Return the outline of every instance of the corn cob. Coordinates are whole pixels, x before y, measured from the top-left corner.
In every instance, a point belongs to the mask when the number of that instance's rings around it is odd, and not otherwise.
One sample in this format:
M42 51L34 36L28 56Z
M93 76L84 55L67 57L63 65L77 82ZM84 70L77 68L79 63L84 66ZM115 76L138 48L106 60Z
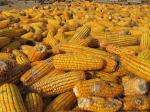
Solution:
M84 25L85 26L80 27L69 41L69 42L74 43L74 42L78 42L78 40L79 40L86 37L86 35L87 37L90 31L90 28Z
M43 43L47 45L48 46L52 47L53 48L58 44L58 40L55 39L54 36L50 36L52 35L51 32L48 32L48 34L46 38L44 38Z
M10 53L6 53L0 52L0 60L9 60L14 59L14 55Z
M150 50L146 49L147 50L144 50L138 54L138 57L142 59L144 59L150 61Z
M53 37L56 39L60 41L61 42L65 39L65 35L63 31L58 31L58 33Z
M4 76L2 82L6 82L13 83L17 84L20 80L20 77L23 76L21 75L25 73L28 68L24 66L20 65L16 65L12 70L8 71L6 75Z
M84 72L80 71L75 71L77 72L70 72L63 74L59 74L57 75L44 80L43 83L38 83L38 82L32 85L31 88L35 90L45 96L50 96L62 93L70 90L74 88L72 87L78 82L85 79L85 75Z
M63 33L67 36L73 36L75 33L75 31L68 31Z
M16 60L18 64L25 65L26 66L30 66L30 62L27 56L21 51L17 50L13 50L13 54L16 56Z
M80 97L91 96L95 95L93 96L108 97L114 97L120 95L123 91L123 87L120 85L116 83L112 82L107 82L103 81L100 79L90 79L92 80L83 81L75 85L74 89L73 89L76 96L79 98Z
M127 53L130 54L137 54L142 50L140 46L127 46L125 47L121 47L121 49L122 51Z
M47 49L46 46L40 43L38 44L31 49L30 54L28 54L28 57L31 62L38 61L42 60L47 53Z
M53 57L53 63L56 69L65 70L91 70L102 69L104 65L104 61L101 58L93 56L94 55L90 55L76 54L71 54L67 53L69 54L59 54Z
M61 70L53 69L55 70L51 71L46 75L39 80L38 79L38 84L40 84L44 82L46 82L44 81L51 77L62 74L66 73L63 71L59 71Z
M10 69L14 68L14 67L16 64L14 60L0 60L0 82L3 78L3 77L7 71L8 72Z
M96 77L97 77L102 80L108 82L116 82L116 84L119 80L117 76L116 75L115 76L116 72L112 73L112 74L101 71L100 71L96 73Z
M3 29L8 27L10 23L10 20L8 19L6 20L4 20L0 21L0 29Z
M100 97L92 97L86 96L88 97L82 97L78 99L78 104L79 108L90 111L99 112L117 112L122 106L122 102L116 99L113 99L109 98L105 99Z
M31 27L34 29L34 33L33 38L37 41L41 41L42 39L42 29L38 26L35 25Z
M21 43L17 40L16 40L12 42L11 43L4 47L3 47L1 51L6 52L10 52L15 49L19 48L21 45Z
M25 104L28 111L29 112L42 112L43 110L43 102L42 98L39 94L35 93L28 93L26 96L25 100Z
M144 32L141 38L140 45L142 49L150 49L150 32Z
M1 109L0 107L0 112L27 112L25 107L24 104L23 100L20 93L18 89L15 85L10 83L10 84L8 83L3 84L0 88L0 93L1 91L0 98L0 105Z
M30 40L31 39L33 39L34 33L30 31L31 32L25 33L25 34L21 36L21 38L29 40L28 39Z
M26 34L26 31L22 29L15 30L9 29L2 29L4 30L0 30L0 37L7 37L11 38L18 37L24 34L25 32Z
M123 109L126 110L146 110L150 109L149 98L146 96L142 96L144 95L139 96L135 95L137 96L128 96L124 97L124 105Z
M76 98L73 92L71 91L67 92L66 92L59 95L51 102L50 103L47 107L45 111L46 112L56 112L66 110L72 109L72 108L76 102Z
M21 48L22 52L27 55L29 55L30 51L33 47L33 46L26 45L22 45Z
M55 26L55 25L49 23L48 25L47 23L47 28L49 32L49 36L54 37L55 33L56 35L57 30Z
M23 84L28 86L31 85L37 81L48 73L53 69L53 65L51 61L51 59L46 59L48 60L45 60L34 66L24 74L22 76L20 80L24 83Z
M0 48L4 47L5 46L10 43L11 39L7 37L0 37Z
M91 42L91 38L84 38L86 39L81 39L78 41L78 45L85 46L89 46L87 45Z
M146 81L142 79L135 77L133 78L129 78L128 81L124 82L123 87L124 85L124 93L127 97L128 94L128 96L133 95L140 95L145 94L148 90L148 86Z
M97 57L102 58L104 59L106 64L105 67L104 71L108 72L112 72L115 71L115 70L117 66L117 62L113 59L112 60L112 55L109 53L104 51L91 48L78 45L76 45L68 43L63 43L65 44L61 44L58 49L61 51L63 51L69 53L80 53L84 55L88 55L87 54L96 56Z
M110 44L114 45L119 46L124 46L137 45L138 43L138 39L136 37L124 36L116 36L112 37L105 37L107 38L101 41L100 42L100 46L105 47L108 45L112 45Z
M73 108L72 111L69 112L88 112L90 111L86 111L81 109L77 106Z
M126 69L131 72L140 77L141 78L145 79L146 80L150 80L150 75L149 77L150 73L150 62L146 60L138 58L135 56L129 55L125 55L121 57L121 61Z

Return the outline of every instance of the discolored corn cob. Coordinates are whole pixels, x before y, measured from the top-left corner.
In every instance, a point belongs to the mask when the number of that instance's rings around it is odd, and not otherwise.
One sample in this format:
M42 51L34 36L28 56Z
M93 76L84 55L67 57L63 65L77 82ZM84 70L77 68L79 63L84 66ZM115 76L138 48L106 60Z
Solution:
M13 50L13 54L16 56L16 60L18 64L25 65L26 66L30 66L30 62L27 56L21 51L17 50Z
M25 100L25 104L28 111L29 112L43 112L43 102L42 98L39 94L35 93L28 93L26 96Z
M12 38L4 37L0 37L0 48L4 47L5 46L10 43L11 39Z
M112 45L110 44L114 45L119 46L124 46L137 45L138 43L138 38L134 37L126 36L116 36L112 37L105 37L107 38L101 41L100 42L100 46L105 47L108 45Z
M130 55L125 55L121 57L121 62L122 62L124 67L129 71L133 73L139 77L149 81L150 79L150 62L146 60L138 58L138 57Z
M56 69L65 70L91 70L102 69L104 66L104 62L101 58L97 57L96 57L93 55L76 54L75 53L71 54L67 53L69 54L59 54L54 56L53 59L53 63Z
M63 74L59 74L55 76L48 78L44 80L43 79L43 83L39 83L37 82L32 85L31 88L42 94L44 96L50 96L62 93L70 90L73 89L74 85L78 82L85 79L85 75L84 72L80 71L75 71L77 72L70 72Z
M135 96L128 96L124 97L124 101L122 102L124 102L124 106L123 109L126 110L142 110L140 111L145 110L149 110L150 109L149 98L146 96L143 95L139 96L141 95L137 95Z
M50 36L52 35L51 32L48 32L48 34L46 38L44 38L43 43L47 45L48 46L52 47L53 48L58 44L58 40L55 39L54 36Z
M24 66L20 65L16 65L12 70L8 71L4 77L3 78L2 82L6 82L13 83L17 84L20 80L20 77L23 76L21 75L25 73L28 68Z
M81 27L80 27L69 41L69 42L73 43L77 42L81 39L86 37L86 35L87 37L90 31L90 28L85 25Z
M142 35L140 43L141 48L144 49L150 49L150 32L144 32Z
M3 60L5 59L2 60L1 58L0 63L0 80L2 80L4 75L6 75L4 74L10 70L10 69L14 68L14 67L16 64L15 60Z
M75 105L76 101L76 98L73 92L71 91L67 92L66 92L59 95L51 102L50 103L47 107L45 111L46 112L56 112L66 110L73 109L71 108Z
M25 108L23 100L19 91L17 87L13 84L9 83L6 83L1 86L0 87L0 93L1 91L0 98L0 108L1 106L0 111L1 112L27 112L26 108Z
M20 37L24 39L30 39L28 40L33 39L34 33L30 31L30 32L26 33Z
M47 53L47 50L46 46L41 43L40 43L36 45L31 49L29 54L27 54L29 59L31 62L38 61L42 60Z
M41 41L42 39L42 30L39 26L35 25L33 25L32 28L34 29L34 33L33 38L37 41Z
M23 53L27 55L29 55L31 49L33 49L33 46L26 45L22 45L21 48Z
M53 69L53 65L51 61L51 59L46 59L48 60L45 60L34 66L24 74L22 76L20 80L24 83L23 84L28 86L31 85L37 81L48 73Z
M77 83L79 84L76 84L73 90L76 96L76 97L80 98L79 97L91 96L95 95L93 96L108 97L114 97L119 95L122 94L123 90L123 86L119 85L119 84L112 82L107 82L103 81L100 79L91 79L89 80L84 81Z
M146 49L147 50L144 50L138 54L138 57L142 59L144 59L150 61L150 50Z
M100 71L96 73L96 77L97 77L104 81L111 82L118 82L119 80L119 78L114 74L117 72L112 73L112 74Z
M8 19L6 20L4 20L0 21L0 29L3 29L8 27L10 23L10 20Z
M14 59L14 55L10 53L6 53L0 52L0 60L10 60Z
M2 29L4 30L0 30L0 37L7 37L11 38L18 37L24 34L25 32L26 34L26 30L20 29L16 30L8 29Z
M10 52L15 49L19 48L21 45L21 43L17 40L16 40L12 42L11 43L4 47L3 47L1 51L6 52Z
M117 112L122 106L122 102L116 99L107 98L107 99L99 97L92 97L86 96L88 97L82 97L78 99L78 104L79 108L90 111L99 112Z

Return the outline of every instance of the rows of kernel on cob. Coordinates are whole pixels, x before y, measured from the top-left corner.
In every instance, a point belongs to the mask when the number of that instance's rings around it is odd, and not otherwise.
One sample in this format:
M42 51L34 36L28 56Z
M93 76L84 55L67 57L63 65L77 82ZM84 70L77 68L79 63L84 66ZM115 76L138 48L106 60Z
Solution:
M65 3L55 3L50 6L38 6L31 9L4 11L0 12L0 112L123 112L149 112L150 110L149 86L150 74L150 30L149 17L150 9L148 5L143 5L139 6L135 5L126 6L116 5L100 4L88 2L81 2Z

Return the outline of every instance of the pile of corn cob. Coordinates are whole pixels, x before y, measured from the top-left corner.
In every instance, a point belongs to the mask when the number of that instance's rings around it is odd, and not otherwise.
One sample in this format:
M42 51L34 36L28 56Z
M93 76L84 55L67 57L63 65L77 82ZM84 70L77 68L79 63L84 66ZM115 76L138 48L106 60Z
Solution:
M36 6L31 9L4 11L0 12L0 112L134 112L149 112L150 110L149 86L150 76L150 14L150 7L147 5L132 5L126 6L107 4L101 4L89 2L73 2L71 3L57 2L49 6Z

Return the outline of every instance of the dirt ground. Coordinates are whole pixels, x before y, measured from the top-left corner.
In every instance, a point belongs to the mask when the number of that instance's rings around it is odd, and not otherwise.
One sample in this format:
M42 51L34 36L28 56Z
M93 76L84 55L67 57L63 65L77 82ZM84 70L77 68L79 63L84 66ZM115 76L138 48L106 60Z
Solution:
M21 9L28 8L32 7L36 5L39 5L39 3L35 3L35 1L33 0L27 0L29 1L25 0L7 0L9 1L8 5L6 5L0 6L0 10L6 10L17 9ZM2 0L0 0L0 1L1 1Z

